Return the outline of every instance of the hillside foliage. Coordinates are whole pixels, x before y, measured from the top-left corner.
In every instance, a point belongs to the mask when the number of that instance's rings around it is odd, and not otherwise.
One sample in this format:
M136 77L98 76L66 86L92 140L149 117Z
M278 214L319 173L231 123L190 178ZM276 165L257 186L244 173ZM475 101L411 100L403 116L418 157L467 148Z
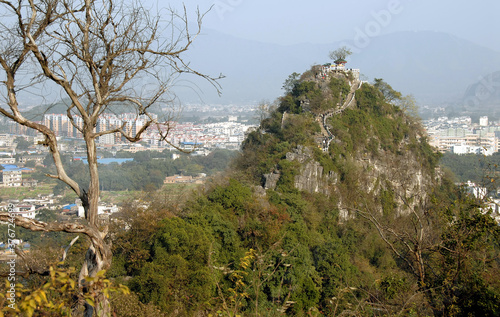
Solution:
M295 75L288 84L288 94L278 100L278 106L244 142L241 153L224 176L215 177L183 203L165 201L153 194L144 206L126 205L112 231L114 261L108 275L119 283L126 283L133 294L112 299L117 316L132 316L130 307L134 306L134 316L442 316L498 316L500 312L500 228L482 207L482 203L464 193L438 168L440 156L428 144L420 124L390 98L402 98L380 79L377 85L364 84L356 93L356 104L326 121L334 137L326 153L317 145L323 129L316 116L339 106L338 101L349 92L349 78L340 76L324 81L312 80L314 72L310 71L299 78ZM301 191L296 188L296 180L304 165L286 157L299 146L312 148L312 159L321 165L329 193ZM264 189L264 174L276 173L280 176L274 188Z

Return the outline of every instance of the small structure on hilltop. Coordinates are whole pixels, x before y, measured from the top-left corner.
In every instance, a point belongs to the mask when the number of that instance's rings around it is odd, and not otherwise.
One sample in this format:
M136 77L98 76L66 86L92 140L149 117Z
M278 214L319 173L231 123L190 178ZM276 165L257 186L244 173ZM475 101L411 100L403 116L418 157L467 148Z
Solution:
M326 78L330 75L328 74L332 72L338 73L342 72L346 74L351 73L355 80L359 80L360 76L359 69L347 69L345 66L347 62L346 58L351 55L352 55L352 51L345 46L337 49L329 53L329 57L334 61L334 64L329 63L322 65L321 72L321 77Z
M323 78L324 79L328 77L329 77L330 73L342 73L347 74L351 73L353 77L354 80L360 80L360 69L345 68L346 61L345 63L335 64L328 63L321 65L321 70L319 74L316 75L319 76Z
M336 67L340 68L344 68L346 63L348 62L345 59L341 58L340 58L334 61Z

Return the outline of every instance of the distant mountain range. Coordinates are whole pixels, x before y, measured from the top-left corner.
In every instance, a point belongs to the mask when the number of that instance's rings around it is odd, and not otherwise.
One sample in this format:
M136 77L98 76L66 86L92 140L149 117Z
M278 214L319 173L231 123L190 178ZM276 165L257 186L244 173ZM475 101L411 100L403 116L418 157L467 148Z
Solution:
M369 39L369 45L350 56L346 68L359 68L364 79L372 82L374 78L382 78L395 89L405 94L413 94L420 105L441 106L453 106L458 112L497 113L500 105L500 52L495 51L445 33L431 32L398 32ZM219 82L222 86L222 95L218 96L216 90L205 81L195 76L182 76L176 81L174 89L182 103L230 104L241 105L256 104L261 101L272 101L283 94L282 85L289 75L294 72L302 73L314 65L332 62L328 57L329 52L350 42L346 41L327 44L276 45L238 38L210 30L206 30L196 40L185 56L192 68L216 77L221 73L226 77ZM48 111L46 105L36 107L30 111L30 117L38 118L44 113L65 113L65 105L57 103Z
M478 81L468 87L464 95L463 101L460 106L455 110L464 114L473 115L471 114L482 115L489 115L495 118L500 118L500 71L496 71L482 76Z
M375 78L382 78L404 94L413 94L421 104L432 105L454 104L458 105L463 104L469 87L493 72L500 71L500 53L448 34L435 32L399 32L391 34L370 38L369 45L349 57L347 67L360 69L366 80L371 81ZM220 98L213 88L199 80L180 82L176 90L182 101L195 103L249 104L264 100L272 101L283 93L281 87L286 78L293 72L304 72L313 65L330 62L327 53L350 41L325 44L279 45L264 43L233 37L210 30L205 30L206 33L199 36L191 50L187 53L192 67L213 75L223 74L227 77L220 81L223 87L223 93Z

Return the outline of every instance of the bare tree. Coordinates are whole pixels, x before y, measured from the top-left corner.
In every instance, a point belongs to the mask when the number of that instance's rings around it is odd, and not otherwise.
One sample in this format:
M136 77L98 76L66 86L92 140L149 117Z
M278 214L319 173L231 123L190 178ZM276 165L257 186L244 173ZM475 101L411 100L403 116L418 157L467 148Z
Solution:
M85 256L79 279L80 285L85 292L85 278L110 267L112 257L110 245L106 240L107 228L100 228L98 222L99 177L96 150L97 138L107 134L119 134L130 142L139 141L147 128L156 125L163 140L169 132L169 127L149 111L155 105L171 100L170 89L175 78L182 73L194 74L207 80L219 91L218 78L207 76L191 68L189 63L183 59L183 53L189 49L200 31L203 15L198 10L195 31L191 32L186 9L179 13L172 9L154 14L151 10L144 8L139 1L123 2L119 0L24 0L14 1L0 0L2 15L0 42L0 59L4 104L0 104L0 113L14 122L37 131L45 137L44 145L48 147L56 167L56 173L48 176L63 182L69 186L81 200L85 211L85 223L45 223L20 217L15 217L15 224L34 231L60 231L86 234L92 243ZM66 113L73 127L81 133L86 145L90 183L79 184L67 175L59 150L55 131L44 125L26 118L19 106L20 90L31 88L55 87L60 94L70 100ZM127 130L125 124L111 127L105 131L95 132L99 117L123 104L129 107L146 122L135 134ZM103 295L96 299L97 307L104 313L109 312L109 305ZM6 213L0 213L0 220L6 221L10 215ZM87 305L86 316L91 316L93 309ZM152 84L144 85L145 80Z
M263 121L265 119L269 117L271 112L275 107L276 106L274 102L272 103L267 100L262 100L258 103L257 108L257 114L255 118L259 123Z
M398 224L390 223L385 219L383 219L379 213L368 208L362 209L350 209L354 211L359 215L372 223L378 232L383 241L387 244L391 251L400 259L405 262L412 273L418 280L419 288L425 284L426 270L424 259L424 255L433 245L435 235L432 231L429 222L422 213L418 207L413 207L405 201L410 214L398 218Z
M348 48L349 47L343 46L329 53L329 57L336 63L338 64L343 62L344 63L346 62L346 58L351 55L352 55L352 51Z

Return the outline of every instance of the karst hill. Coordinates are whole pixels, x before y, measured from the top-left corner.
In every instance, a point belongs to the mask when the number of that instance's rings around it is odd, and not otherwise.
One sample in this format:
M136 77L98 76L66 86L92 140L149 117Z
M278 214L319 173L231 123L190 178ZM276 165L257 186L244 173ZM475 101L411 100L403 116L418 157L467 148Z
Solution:
M311 193L322 193L336 198L342 217L350 217L349 209L358 209L362 204L381 212L390 210L399 213L404 213L427 199L427 192L439 183L440 172L437 168L439 155L428 145L424 131L416 118L411 116L406 108L405 99L388 84L377 78L375 85L359 80L359 70L327 64L313 67L299 77L292 78L289 92L279 100L277 108L261 124L260 128L251 134L245 142L240 167L264 187L278 192L294 189Z

